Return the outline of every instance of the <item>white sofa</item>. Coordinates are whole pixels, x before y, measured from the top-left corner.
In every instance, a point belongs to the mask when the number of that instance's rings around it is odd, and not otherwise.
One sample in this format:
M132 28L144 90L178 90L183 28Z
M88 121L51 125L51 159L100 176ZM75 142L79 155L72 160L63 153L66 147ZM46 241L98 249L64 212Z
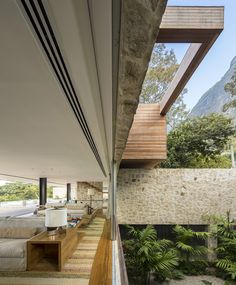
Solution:
M70 216L74 218L81 218L85 215L87 214L87 206L83 204L70 203L63 205L65 204L59 203L49 203L51 204L46 204L46 208L48 208L62 206L64 205L67 209L67 213L69 217ZM45 215L45 210L38 210L37 214L36 215L40 217L44 217Z
M0 221L0 271L25 271L27 263L27 240L31 238L34 235L45 229L45 219L40 217L30 218L1 218Z
M87 208L86 206L82 204L83 205L79 204L74 204L70 203L66 205L67 210L67 214L73 217L77 217L81 218L85 215L87 214Z

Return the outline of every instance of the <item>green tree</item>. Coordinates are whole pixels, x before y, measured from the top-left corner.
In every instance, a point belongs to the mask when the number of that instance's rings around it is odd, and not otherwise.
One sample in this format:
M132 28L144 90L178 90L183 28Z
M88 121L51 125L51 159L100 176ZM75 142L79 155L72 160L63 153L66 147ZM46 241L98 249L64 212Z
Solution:
M231 80L227 83L226 83L224 87L225 91L231 95L231 99L233 99L228 103L227 103L223 106L223 110L224 112L228 110L230 108L235 108L236 106L236 99L234 99L236 95L236 68L235 71L231 78Z
M200 155L197 157L192 159L191 163L190 163L189 167L194 168L230 168L232 165L231 159L230 159L229 155L222 154L224 155L217 155L213 158L208 157Z
M158 103L162 98L174 76L179 66L175 55L173 50L168 50L164 44L156 44L154 47L149 65L144 82L142 87L142 91L140 97L140 103ZM185 120L188 114L186 107L183 101L183 95L188 91L185 88L168 113L167 118L168 125L172 128Z
M229 160L220 156L224 149L225 145L231 136L235 135L235 129L232 123L232 120L220 114L211 114L211 115L200 117L190 119L175 128L168 134L167 149L167 160L161 164L161 167L172 168L210 167L218 167L229 166Z
M18 183L8 183L2 186L0 186L0 201L14 201L23 200L38 199L39 197L39 188L37 185L20 183L21 182L16 182ZM47 190L47 194L48 198L52 198L52 188L50 185Z

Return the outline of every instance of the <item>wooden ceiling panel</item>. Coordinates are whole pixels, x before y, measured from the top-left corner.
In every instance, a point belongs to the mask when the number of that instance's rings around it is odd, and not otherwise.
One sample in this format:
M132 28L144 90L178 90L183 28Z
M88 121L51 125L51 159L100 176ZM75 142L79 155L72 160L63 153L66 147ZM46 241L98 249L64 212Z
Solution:
M151 164L156 164L160 161L166 159L166 121L165 116L160 116L160 108L159 104L139 104L136 114L135 113L133 124L131 129L129 135L125 150L123 154L121 167L131 166L136 167L146 167L150 166L149 162L150 158L152 160Z

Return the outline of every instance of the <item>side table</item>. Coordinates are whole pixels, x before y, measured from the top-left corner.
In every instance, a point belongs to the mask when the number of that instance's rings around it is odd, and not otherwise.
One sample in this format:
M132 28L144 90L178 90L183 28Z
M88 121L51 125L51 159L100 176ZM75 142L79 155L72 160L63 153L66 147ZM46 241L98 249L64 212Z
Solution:
M50 271L62 271L65 262L72 254L76 247L78 243L79 238L79 234L77 233L78 225L74 228L67 228L65 233L59 234L53 236L49 236L47 232L45 231L41 233L30 239L27 243L27 270Z

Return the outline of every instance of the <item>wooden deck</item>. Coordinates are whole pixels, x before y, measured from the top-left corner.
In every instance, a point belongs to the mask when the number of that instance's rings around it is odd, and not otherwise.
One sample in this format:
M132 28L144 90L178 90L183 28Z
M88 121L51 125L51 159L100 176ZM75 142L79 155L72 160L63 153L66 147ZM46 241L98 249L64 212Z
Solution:
M90 277L89 285L112 285L112 242L110 238L111 230L111 224L110 220L106 220L104 227L104 228L101 239L100 239L95 257L92 268L92 271Z
M160 106L157 104L139 104L129 135L125 150L123 154L122 160L121 167L148 167L152 167L162 160L166 159L167 150L166 121L165 116L160 116Z

